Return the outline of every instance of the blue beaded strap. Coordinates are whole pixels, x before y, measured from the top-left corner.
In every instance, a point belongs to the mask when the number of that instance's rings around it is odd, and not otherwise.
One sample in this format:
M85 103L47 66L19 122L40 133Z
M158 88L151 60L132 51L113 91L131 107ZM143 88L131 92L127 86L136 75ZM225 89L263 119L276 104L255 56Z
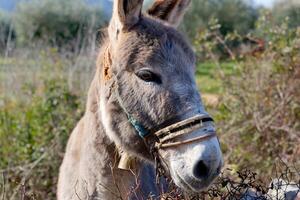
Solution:
M140 137L144 139L149 133L150 132L146 130L142 124L133 117L129 113L126 109L121 98L119 94L118 88L118 84L115 76L113 76L115 80L116 87L115 90L115 94L117 98L118 102L120 106L126 114L128 118L128 120L132 125L135 129Z
M138 134L141 138L145 138L149 133L143 126L141 123L140 123L135 119L131 116L128 116L129 121L136 130L138 133Z

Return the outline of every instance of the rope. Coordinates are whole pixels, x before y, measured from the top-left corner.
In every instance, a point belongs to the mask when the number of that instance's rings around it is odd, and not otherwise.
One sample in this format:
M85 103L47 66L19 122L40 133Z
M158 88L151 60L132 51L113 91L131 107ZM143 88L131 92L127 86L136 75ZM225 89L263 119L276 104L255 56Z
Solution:
M159 149L168 148L172 147L179 146L186 144L192 143L198 141L205 141L212 138L217 136L215 132L210 133L205 135L200 136L190 139L182 141L174 142L165 144L160 142L157 142L155 145L156 148Z
M159 142L155 142L155 146L157 149L168 148L186 144L191 143L198 141L205 141L217 136L214 129L209 129L204 127L208 127L211 123L210 123L212 119L207 115L197 115L187 119L171 125L161 130L156 132L155 135L159 138ZM169 142L169 141L181 136L193 133L195 131L200 129L201 128L205 128L205 129L199 131L202 132L206 132L206 134L190 139L180 141L176 142Z

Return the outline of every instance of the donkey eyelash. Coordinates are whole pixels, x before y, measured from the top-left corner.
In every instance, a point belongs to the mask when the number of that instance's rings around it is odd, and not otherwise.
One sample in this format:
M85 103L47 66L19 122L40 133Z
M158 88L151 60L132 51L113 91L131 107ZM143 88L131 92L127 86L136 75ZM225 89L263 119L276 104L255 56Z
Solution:
M140 70L135 73L135 75L141 79L142 80L149 84L158 83L156 84L161 84L162 82L161 78L160 77L160 76L153 72L149 70L145 69L141 70Z

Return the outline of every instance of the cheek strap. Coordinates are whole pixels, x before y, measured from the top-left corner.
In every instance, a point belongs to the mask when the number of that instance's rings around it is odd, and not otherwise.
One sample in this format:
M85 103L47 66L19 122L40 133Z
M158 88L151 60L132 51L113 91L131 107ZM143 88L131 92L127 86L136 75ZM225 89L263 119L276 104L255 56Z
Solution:
M144 138L148 136L150 132L137 120L128 112L120 96L119 92L119 88L118 81L116 75L113 74L111 70L112 62L112 60L111 55L109 51L109 46L104 53L103 68L103 76L105 81L109 81L112 77L114 82L113 83L112 88L119 104L123 111L127 116L128 120L134 128L139 136L144 139Z
M114 76L111 70L112 62L112 60L111 55L109 51L109 46L104 53L104 58L102 62L103 70L102 75L104 79L105 82L110 81L113 77L114 81L111 87L111 90L113 90L119 104L123 111L127 116L128 120L134 128L140 137L144 139L149 133L144 127L141 123L140 123L133 117L129 113L125 107L123 102L119 94L118 85L117 79L115 75ZM117 147L120 157L120 159L118 163L118 169L124 170L128 170L129 171L135 168L137 163L136 158L123 151L118 148Z
M128 120L134 128L139 136L143 139L145 139L150 133L142 124L131 115L130 114L125 107L121 98L119 94L118 87L117 79L116 81L115 79L115 84L117 85L114 91L115 91L115 95L118 101L119 105L122 109L123 111L127 116ZM113 77L116 79L116 77L114 75Z

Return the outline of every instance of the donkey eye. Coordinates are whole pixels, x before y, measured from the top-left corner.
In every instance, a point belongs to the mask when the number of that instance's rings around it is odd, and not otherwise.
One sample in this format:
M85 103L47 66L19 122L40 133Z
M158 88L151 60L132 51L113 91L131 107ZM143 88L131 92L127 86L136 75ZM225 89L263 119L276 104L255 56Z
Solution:
M149 82L161 83L161 81L160 77L156 74L148 70L141 70L137 72L136 71L136 75L141 79L144 81Z

